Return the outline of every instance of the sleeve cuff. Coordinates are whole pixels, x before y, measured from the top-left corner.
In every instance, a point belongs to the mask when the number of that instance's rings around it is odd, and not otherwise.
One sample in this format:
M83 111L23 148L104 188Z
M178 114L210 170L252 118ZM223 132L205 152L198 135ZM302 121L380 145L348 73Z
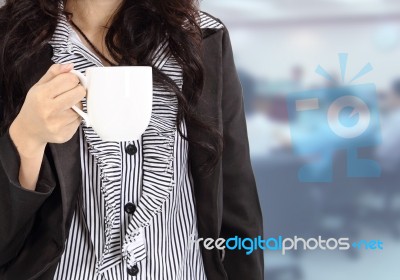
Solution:
M20 185L19 180L20 158L17 149L14 144L10 136L9 131L7 131L4 135L0 137L0 162L8 178L10 183L14 186L21 189L23 191L34 194L50 194L56 186L56 180L51 168L49 160L47 158L46 154L44 155L39 176L38 182L35 191L28 190L24 188Z

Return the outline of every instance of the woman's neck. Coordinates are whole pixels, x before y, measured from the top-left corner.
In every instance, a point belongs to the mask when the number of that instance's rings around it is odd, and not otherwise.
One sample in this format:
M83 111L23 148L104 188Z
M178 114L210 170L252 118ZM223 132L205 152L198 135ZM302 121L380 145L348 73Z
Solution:
M83 38L79 35L84 44L91 50L96 52L96 48L109 61L113 61L113 60L105 44L105 38L109 27L117 10L124 0L66 0L65 9L66 12L72 13L73 17L72 16L73 21L85 35L90 42L90 44ZM103 65L108 65L110 64L102 59ZM95 49L91 47L91 44L95 46Z
M100 31L109 26L113 16L123 1L124 0L66 0L65 10L73 14L73 20L81 29L90 34L95 34Z

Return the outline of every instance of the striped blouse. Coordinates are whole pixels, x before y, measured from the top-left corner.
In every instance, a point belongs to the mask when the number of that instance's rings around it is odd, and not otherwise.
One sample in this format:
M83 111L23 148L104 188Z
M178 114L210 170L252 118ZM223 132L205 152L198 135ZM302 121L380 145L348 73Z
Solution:
M153 104L151 121L146 131L139 140L127 142L103 142L94 131L83 123L80 128L80 148L83 189L75 210L65 249L53 279L94 279L98 280L121 279L206 279L201 253L198 244L190 241L197 238L196 212L193 195L192 180L188 163L188 144L178 132L175 122L178 107L176 96L172 93L155 86L153 93ZM65 17L61 12L56 29L50 44L53 48L53 63L73 62L76 70L83 72L89 67L102 67L101 61L83 45L78 36L68 23ZM167 43L162 43L153 56L153 65L173 79L181 90L182 87L182 70L169 51ZM222 28L221 24L204 13L200 13L199 19L201 28ZM185 123L181 122L181 132L186 133ZM86 111L86 101L82 103Z

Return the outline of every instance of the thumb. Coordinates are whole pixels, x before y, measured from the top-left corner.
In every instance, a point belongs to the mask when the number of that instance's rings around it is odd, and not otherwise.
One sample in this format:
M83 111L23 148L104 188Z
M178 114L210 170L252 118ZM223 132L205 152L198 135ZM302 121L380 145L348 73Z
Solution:
M48 70L42 77L38 82L37 84L42 84L46 83L50 81L57 76L64 73L70 72L73 68L74 67L73 63L69 63L67 64L53 64Z

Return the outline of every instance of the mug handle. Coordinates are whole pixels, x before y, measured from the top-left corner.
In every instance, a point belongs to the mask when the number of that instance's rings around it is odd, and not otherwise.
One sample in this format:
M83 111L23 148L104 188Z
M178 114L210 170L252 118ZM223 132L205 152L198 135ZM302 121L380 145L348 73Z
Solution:
M79 79L81 85L87 90L87 86L88 82L86 76L80 72L76 70L71 70L70 72L76 75ZM72 108L75 112L83 118L87 126L90 126L90 120L88 114L84 112L80 109L74 105L73 104Z

